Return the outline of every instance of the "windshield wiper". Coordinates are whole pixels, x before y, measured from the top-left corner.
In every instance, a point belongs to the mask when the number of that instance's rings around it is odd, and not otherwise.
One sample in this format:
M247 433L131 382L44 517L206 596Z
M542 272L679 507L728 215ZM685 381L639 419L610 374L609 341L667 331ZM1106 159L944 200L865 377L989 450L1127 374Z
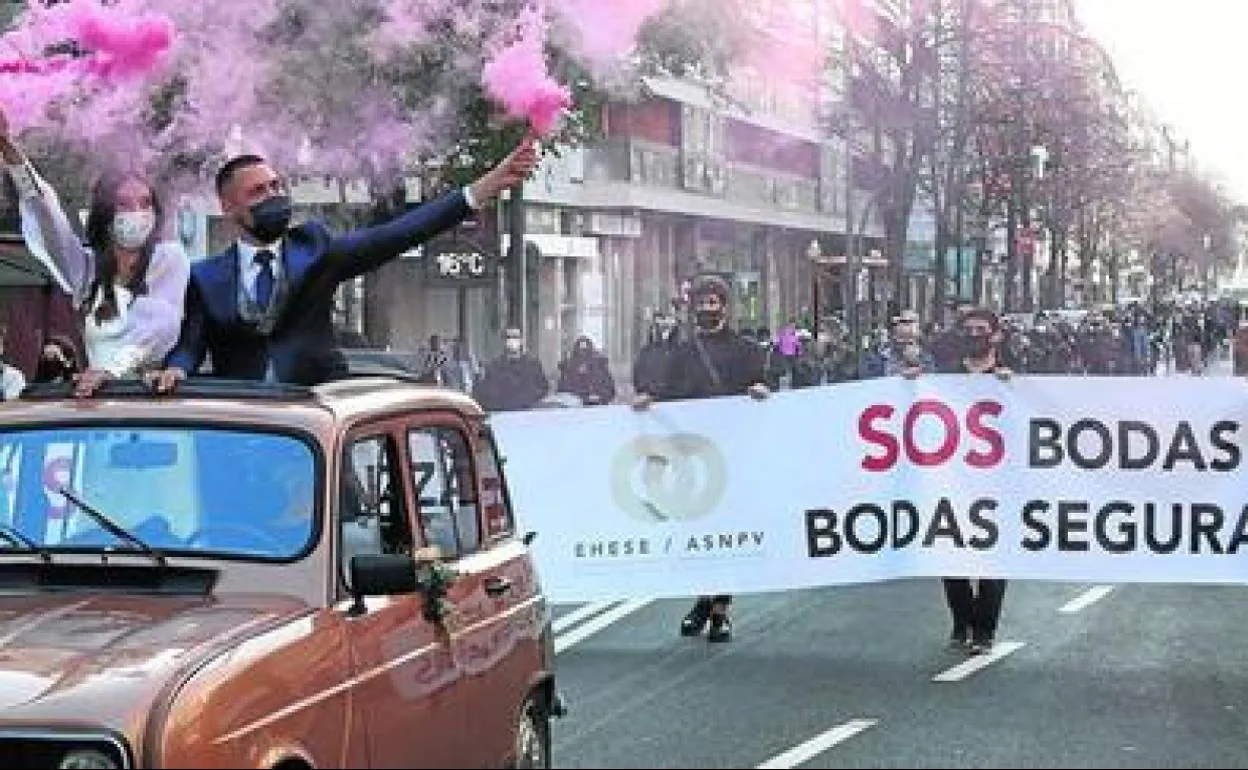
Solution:
M0 525L0 539L1 539L15 546L20 546L32 553L38 554L44 563L51 563L52 559L50 552L44 547L23 534L16 529L8 525Z
M102 528L119 540L132 546L137 550L149 556L161 567L167 566L167 560L164 554L129 532L103 513L84 501L66 486L61 486L58 491L85 513Z

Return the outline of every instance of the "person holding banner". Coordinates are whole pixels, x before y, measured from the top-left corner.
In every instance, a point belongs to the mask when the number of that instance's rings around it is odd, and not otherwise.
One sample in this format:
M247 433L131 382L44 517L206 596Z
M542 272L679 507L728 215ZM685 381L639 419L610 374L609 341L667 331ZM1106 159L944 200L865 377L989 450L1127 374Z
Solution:
M647 410L655 400L684 400L747 394L757 400L766 399L771 393L766 386L762 352L756 344L728 328L730 288L724 279L713 275L703 275L693 281L689 294L695 321L695 331L677 343L669 355L665 373L656 393L639 392L634 401L634 409ZM728 642L731 638L731 623L728 613L731 595L700 596L681 622L680 631L683 636L698 636L706 629L708 642Z
M965 649L973 656L991 651L996 634L1007 580L996 578L980 578L976 581L961 577L945 577L943 582L947 603L951 613L953 626L948 645L955 649ZM958 326L961 356L944 369L941 373L992 374L1004 381L1012 377L1012 371L1001 364L1000 347L1003 336L1000 320L994 312L985 308L974 308L961 313ZM912 378L918 375L918 370L908 370L903 375Z

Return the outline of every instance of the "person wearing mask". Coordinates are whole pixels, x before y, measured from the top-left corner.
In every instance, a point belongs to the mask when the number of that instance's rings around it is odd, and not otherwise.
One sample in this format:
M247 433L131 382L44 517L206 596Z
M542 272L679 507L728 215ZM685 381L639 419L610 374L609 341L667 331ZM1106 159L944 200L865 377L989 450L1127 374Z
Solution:
M450 353L445 349L439 335L434 334L429 337L428 346L421 352L420 361L421 370L417 378L421 383L442 386L451 386L455 380L454 368L451 363Z
M7 334L7 328L0 325L0 401L17 399L25 388L26 384L25 376L17 368L10 365L5 359L5 342Z
M43 345L33 381L39 383L67 383L74 382L81 369L77 346L69 339L60 335L50 337Z
M508 188L526 179L538 161L538 152L531 136L477 181L412 209L388 222L336 237L323 223L312 221L292 227L293 205L286 180L261 156L243 155L227 161L214 180L222 212L238 231L238 239L222 252L194 265L185 303L185 319L178 342L154 384L158 392L170 392L211 355L214 375L238 379L313 385L346 374L346 360L334 343L332 315L334 295L339 284L374 270L455 225Z
M141 172L110 169L93 186L85 229L85 245L77 234L55 191L40 177L11 136L6 115L0 109L0 154L18 191L22 231L27 248L58 280L81 314L88 369L77 377L76 395L90 397L107 379L136 378L163 365L164 358L177 341L183 317L183 304L190 270L188 257L179 241L165 236L163 203L159 191Z
M989 652L994 644L1007 583L1004 579L982 577L976 580L962 577L945 577L943 581L946 599L952 618L952 629L948 643L954 649L966 649L972 656ZM983 308L974 308L962 312L957 329L961 355L942 373L957 373L969 375L991 375L1006 382L1014 373L1002 364L1000 354L1002 331L1000 320L993 311Z
M770 329L761 326L752 333L743 330L743 335L747 341L752 339L759 349L762 360L764 383L771 391L788 390L791 385L791 377L787 366L778 351Z
M535 408L550 392L550 383L539 360L526 352L520 330L512 328L505 332L503 355L487 365L473 392L474 399L488 412L519 411Z
M920 333L919 317L912 311L904 311L893 319L890 340L883 352L883 376L888 377L899 375L911 378L925 372L936 372L935 358L923 348Z
M556 390L562 393L569 393L577 396L585 406L610 404L615 399L616 389L614 381L610 372L607 358L596 350L591 339L586 336L580 336L575 341L570 355L558 365L560 373Z
M791 321L780 329L772 343L773 363L779 368L781 379L791 385L797 378L798 362L803 351L803 346L795 322Z
M764 383L763 358L758 343L731 330L729 324L730 287L721 277L701 276L691 283L690 298L694 312L695 328L689 339L681 341L673 350L669 358L667 373L657 392L638 392L633 407L644 412L657 400L667 401L748 395L757 400L766 399L771 393ZM698 636L705 630L709 642L728 642L732 635L729 611L731 595L700 596L680 623L680 633L685 636Z

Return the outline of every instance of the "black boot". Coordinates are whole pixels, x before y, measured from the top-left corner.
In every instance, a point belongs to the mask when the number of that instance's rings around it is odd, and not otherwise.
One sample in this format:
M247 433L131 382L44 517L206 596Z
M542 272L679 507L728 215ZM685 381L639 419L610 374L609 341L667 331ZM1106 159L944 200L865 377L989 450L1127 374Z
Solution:
M718 643L730 641L732 636L732 628L731 621L727 613L727 607L715 607L709 619L710 626L707 635L707 642Z
M683 619L680 626L680 631L682 636L690 637L700 635L706 626L711 615L712 603L710 599L704 597L698 599Z

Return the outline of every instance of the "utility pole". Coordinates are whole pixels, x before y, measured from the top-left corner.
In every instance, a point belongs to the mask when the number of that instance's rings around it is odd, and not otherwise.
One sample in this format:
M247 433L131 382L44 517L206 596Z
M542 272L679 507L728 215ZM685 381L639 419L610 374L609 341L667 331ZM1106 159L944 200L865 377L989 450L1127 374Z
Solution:
M507 210L507 231L509 235L508 249L506 258L507 328L519 329L526 346L531 349L533 343L529 338L528 279L527 250L525 246L525 215L522 182L512 187L509 191Z

